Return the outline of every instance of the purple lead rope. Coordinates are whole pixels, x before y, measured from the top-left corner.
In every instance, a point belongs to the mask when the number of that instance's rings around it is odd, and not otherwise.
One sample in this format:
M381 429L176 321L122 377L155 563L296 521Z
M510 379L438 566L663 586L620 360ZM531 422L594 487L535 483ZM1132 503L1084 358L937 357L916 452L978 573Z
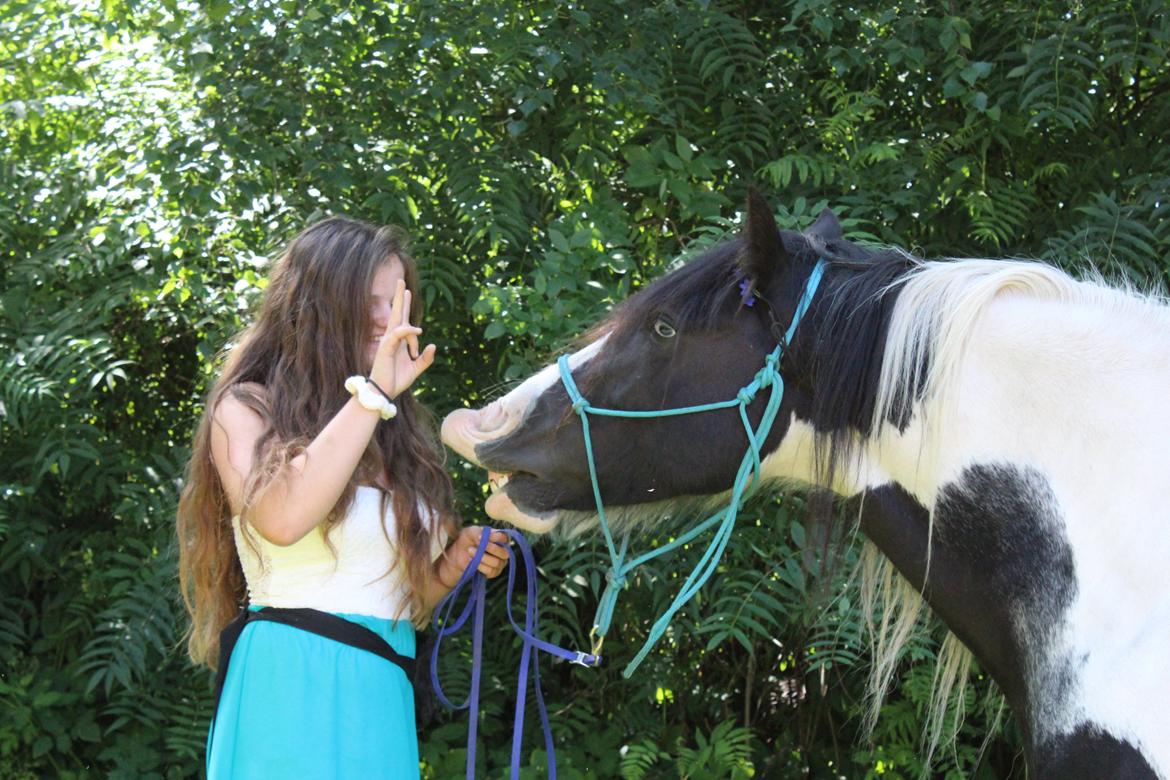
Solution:
M477 570L494 529L484 528L475 554L455 587L436 607L433 620L436 635L430 665L433 686L439 700L450 709L469 709L469 724L466 780L474 780L475 773L479 694L482 663L483 621L487 578ZM539 656L532 651L541 650L568 661L589 667L598 666L602 656L564 649L539 638L536 634L538 615L536 592L536 566L530 547L522 534L512 529L501 529L514 541L524 565L526 593L526 611L523 629L514 619L512 606L517 564L515 557L508 568L507 615L513 629L523 642L518 681L511 758L511 776L514 780L519 777L527 689L530 676L540 714L548 760L548 775L551 780L556 778L555 756L551 729L539 678ZM473 613L471 687L467 701L455 705L444 695L439 681L437 663L442 638L457 633ZM471 588L470 596L457 617L452 621L451 616L460 593L470 581Z

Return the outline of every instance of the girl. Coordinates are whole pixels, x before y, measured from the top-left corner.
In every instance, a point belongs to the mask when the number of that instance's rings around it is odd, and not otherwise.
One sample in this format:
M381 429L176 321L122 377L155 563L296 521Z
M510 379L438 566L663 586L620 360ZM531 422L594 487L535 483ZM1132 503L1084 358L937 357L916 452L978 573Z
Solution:
M210 393L197 431L178 512L181 590L192 619L188 649L193 661L215 668L223 649L222 689L208 738L208 778L410 778L420 774L412 689L405 669L415 652L414 625L423 625L435 603L457 582L479 542L482 527L458 529L450 479L442 467L432 419L407 390L434 361L435 345L418 350L421 311L415 267L397 230L335 216L309 227L294 239L274 265L256 321L240 335ZM491 578L500 575L508 559L505 535L497 533L478 569Z

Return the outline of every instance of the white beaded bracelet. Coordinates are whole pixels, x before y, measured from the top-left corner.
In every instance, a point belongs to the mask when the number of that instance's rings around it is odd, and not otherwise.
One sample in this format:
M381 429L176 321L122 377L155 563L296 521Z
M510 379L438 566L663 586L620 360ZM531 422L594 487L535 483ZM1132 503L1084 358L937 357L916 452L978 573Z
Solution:
M360 375L348 377L345 383L345 388L351 395L355 395L362 406L367 409L379 412L382 420L389 420L397 415L397 406L389 401L379 392L370 385L365 377Z

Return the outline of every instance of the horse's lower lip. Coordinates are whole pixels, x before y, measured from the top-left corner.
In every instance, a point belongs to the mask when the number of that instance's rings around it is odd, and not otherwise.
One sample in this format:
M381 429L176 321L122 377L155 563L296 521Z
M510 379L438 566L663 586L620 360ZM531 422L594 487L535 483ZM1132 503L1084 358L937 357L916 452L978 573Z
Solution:
M490 518L504 522L526 531L539 534L549 533L557 524L557 513L547 513L542 516L530 514L522 510L513 502L506 489L501 489L490 495L485 504L485 512Z

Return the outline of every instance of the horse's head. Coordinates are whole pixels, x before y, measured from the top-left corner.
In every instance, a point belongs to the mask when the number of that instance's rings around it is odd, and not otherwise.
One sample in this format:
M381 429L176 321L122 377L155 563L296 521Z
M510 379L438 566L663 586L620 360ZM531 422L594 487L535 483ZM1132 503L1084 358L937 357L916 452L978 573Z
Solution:
M662 410L732 399L760 370L794 313L805 281L824 244L841 242L841 227L827 209L807 233L780 232L764 199L752 193L744 234L704 253L626 300L584 338L585 345L569 357L573 378L592 407L625 410ZM489 516L535 532L572 528L595 516L594 501L581 426L555 364L550 365L486 408L454 411L443 423L443 440L459 454L492 472L494 492L485 506ZM591 438L602 498L618 524L640 514L633 510L650 503L707 498L729 490L748 443L736 408L653 419L591 418ZM787 387L782 408L762 452L773 450L786 431L792 410L808 403L801 375L800 330L780 366ZM764 405L763 393L747 409L753 425L760 419Z

